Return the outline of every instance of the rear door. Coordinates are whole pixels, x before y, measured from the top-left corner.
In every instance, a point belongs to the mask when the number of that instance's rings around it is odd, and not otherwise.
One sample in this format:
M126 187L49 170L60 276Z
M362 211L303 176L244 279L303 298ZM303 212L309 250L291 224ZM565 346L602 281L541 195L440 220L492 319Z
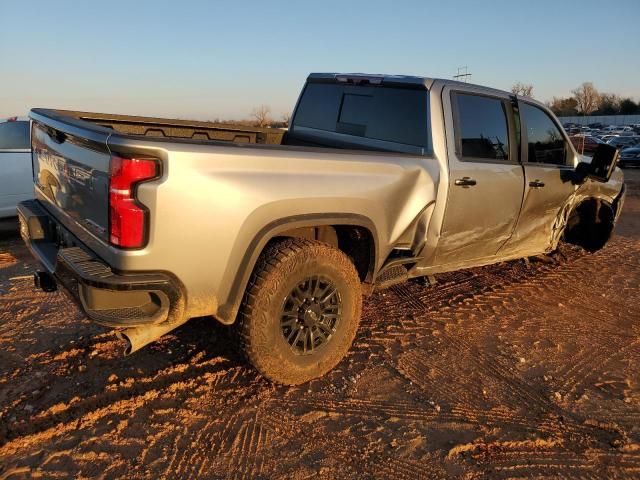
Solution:
M449 175L448 195L440 239L436 251L436 263L441 265L462 263L494 256L503 244L510 238L521 208L524 188L523 170L518 158L517 137L512 105L509 95L498 92L486 93L486 90L471 86L456 86L443 88L443 102L445 110Z
M30 149L29 121L9 121L0 124L0 216L6 216L15 215L16 203L33 197L33 184Z
M551 244L553 227L562 209L577 188L572 182L576 161L568 139L555 118L549 111L538 105L520 101L519 108L522 127L523 162L525 173L525 194L523 206L514 234L501 253L511 253L515 250L538 253L544 252Z

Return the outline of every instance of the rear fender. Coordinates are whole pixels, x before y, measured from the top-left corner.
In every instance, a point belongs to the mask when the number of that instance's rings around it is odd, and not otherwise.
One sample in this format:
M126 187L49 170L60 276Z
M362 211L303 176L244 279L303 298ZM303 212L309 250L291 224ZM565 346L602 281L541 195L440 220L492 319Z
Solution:
M227 302L220 305L215 316L222 324L230 324L234 322L239 310L246 287L260 255L269 241L288 231L300 228L330 225L334 226L339 225L362 227L370 233L373 243L373 249L369 264L369 269L366 281L372 281L377 263L379 250L378 241L378 233L372 220L362 215L356 214L334 213L326 213L322 214L296 215L275 220L264 227L254 236L242 257L239 268L233 278L227 298ZM229 278L231 272L227 272L224 277Z

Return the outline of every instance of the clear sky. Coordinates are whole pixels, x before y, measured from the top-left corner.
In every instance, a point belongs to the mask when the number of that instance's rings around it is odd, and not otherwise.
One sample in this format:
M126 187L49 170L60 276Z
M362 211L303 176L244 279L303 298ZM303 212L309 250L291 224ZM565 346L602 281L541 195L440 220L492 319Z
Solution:
M33 106L199 119L248 117L253 106L269 104L276 119L292 109L308 72L320 71L408 74L450 78L459 66L468 65L472 82L508 90L515 81L534 84L534 97L543 100L566 95L583 81L592 81L600 90L640 99L640 0L579 0L431 1L425 0L215 1L140 1L0 0L0 117L26 113Z

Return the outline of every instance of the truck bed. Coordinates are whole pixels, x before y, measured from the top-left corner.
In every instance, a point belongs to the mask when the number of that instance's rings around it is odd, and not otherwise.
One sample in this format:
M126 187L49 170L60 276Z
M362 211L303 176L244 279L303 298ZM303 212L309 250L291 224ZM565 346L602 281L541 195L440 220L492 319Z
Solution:
M53 113L57 115L96 124L119 133L149 137L189 139L203 141L224 141L238 143L263 144L277 145L281 144L285 131L277 128L267 128L233 125L204 121L172 119L150 117L63 110L48 110L49 114Z

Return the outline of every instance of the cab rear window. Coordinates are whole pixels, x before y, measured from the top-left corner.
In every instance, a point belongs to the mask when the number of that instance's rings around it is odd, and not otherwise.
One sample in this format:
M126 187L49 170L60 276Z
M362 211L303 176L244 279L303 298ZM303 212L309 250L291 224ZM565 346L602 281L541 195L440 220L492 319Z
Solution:
M424 89L417 89L374 86L361 86L315 83L311 83L306 86L298 106L294 120L294 127L303 127L425 148L429 148L428 103L428 91Z

